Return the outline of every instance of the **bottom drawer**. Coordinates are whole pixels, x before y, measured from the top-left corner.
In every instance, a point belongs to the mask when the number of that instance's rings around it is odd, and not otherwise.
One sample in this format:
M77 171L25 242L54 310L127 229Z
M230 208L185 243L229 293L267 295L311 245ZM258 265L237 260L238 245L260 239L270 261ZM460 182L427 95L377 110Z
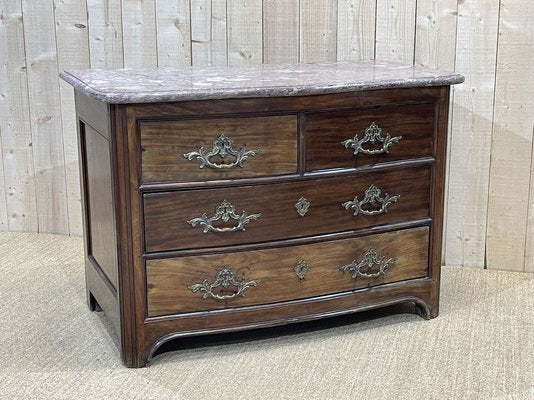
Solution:
M299 299L427 276L429 227L416 228L355 238L336 240L325 242L261 250L151 260L147 260L148 317L179 313L237 307Z

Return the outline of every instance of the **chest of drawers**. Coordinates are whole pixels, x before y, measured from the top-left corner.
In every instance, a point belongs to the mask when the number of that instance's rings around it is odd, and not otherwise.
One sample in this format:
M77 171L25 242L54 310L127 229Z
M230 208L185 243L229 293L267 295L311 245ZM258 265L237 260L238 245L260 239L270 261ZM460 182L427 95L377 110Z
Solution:
M443 195L449 86L464 80L461 76L422 68L370 62L246 67L101 71L93 70L63 72L61 76L75 87L78 126L85 241L87 297L90 308L103 310L117 332L123 361L129 367L144 366L163 343L181 337L278 325L342 314L402 302L414 302L423 317L432 318L438 315Z

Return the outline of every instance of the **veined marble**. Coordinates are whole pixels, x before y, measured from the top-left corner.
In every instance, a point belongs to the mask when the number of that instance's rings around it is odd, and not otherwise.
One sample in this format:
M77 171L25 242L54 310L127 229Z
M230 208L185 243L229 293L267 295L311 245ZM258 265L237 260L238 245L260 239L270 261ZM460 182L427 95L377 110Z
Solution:
M98 70L94 69L65 71L60 74L61 78L71 84L77 91L105 102L114 104L180 101L232 98L313 95L377 89L449 85L464 82L464 77L459 74L416 66L411 66L372 60L372 61L246 66L164 68L153 68L106 70Z

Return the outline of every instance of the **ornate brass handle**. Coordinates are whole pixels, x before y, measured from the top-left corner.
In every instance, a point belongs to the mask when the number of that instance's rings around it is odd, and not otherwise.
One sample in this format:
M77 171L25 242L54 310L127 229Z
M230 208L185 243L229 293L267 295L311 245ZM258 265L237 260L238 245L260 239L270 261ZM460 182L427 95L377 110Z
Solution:
M363 200L359 201L357 196L353 200L342 203L343 207L348 210L350 209L354 211L353 215L356 216L361 213L362 214L370 216L386 213L389 205L397 202L401 195L390 196L386 193L384 197L381 197L381 190L373 184L365 191ZM381 208L374 210L369 210L363 209L363 206L368 204L374 205L379 204Z
M389 133L382 137L382 129L373 121L370 126L365 129L364 136L360 141L357 134L352 139L348 139L340 143L346 148L352 148L354 151L354 155L361 153L372 155L385 153L389 153L389 147L393 144L398 142L403 138L400 136L392 137ZM382 148L373 150L371 149L366 149L362 146L367 143L375 144L378 142L382 143Z
M259 149L246 151L243 147L236 151L233 147L233 141L222 133L213 141L213 146L212 150L206 153L202 145L197 151L193 151L183 154L184 157L190 161L196 158L200 163L200 168L202 169L206 166L213 169L228 169L238 167L243 167L243 163L247 158L256 156L259 152ZM224 159L228 155L235 157L234 161L230 163L220 163L222 164L215 163L210 160L213 156L218 156Z
M385 274L386 269L390 267L396 260L393 258L389 258L383 257L379 259L377 251L373 249L369 249L362 255L362 259L358 262L354 260L349 264L339 267L340 270L344 272L350 272L353 279L359 276L368 279L377 277ZM379 269L375 272L371 272L375 266Z
M235 274L230 267L224 267L218 271L215 281L210 284L206 278L202 283L194 284L187 287L194 293L199 292L204 292L203 297L204 299L211 298L218 300L228 300L240 297L244 297L246 290L250 287L255 287L261 280L252 280L248 281L244 280L238 281L235 280ZM231 294L216 294L212 291L219 287L226 289L232 286L237 289Z
M241 215L236 214L234 205L224 199L215 209L215 215L211 217L208 217L205 212L201 217L197 217L187 221L187 223L194 227L198 225L204 226L203 233L206 233L210 231L217 232L224 232L245 231L245 225L254 220L257 220L261 215L261 213L252 214L248 214L244 211L242 211ZM230 219L237 220L237 225L230 227L224 227L220 228L213 226L214 222L221 220L227 223Z

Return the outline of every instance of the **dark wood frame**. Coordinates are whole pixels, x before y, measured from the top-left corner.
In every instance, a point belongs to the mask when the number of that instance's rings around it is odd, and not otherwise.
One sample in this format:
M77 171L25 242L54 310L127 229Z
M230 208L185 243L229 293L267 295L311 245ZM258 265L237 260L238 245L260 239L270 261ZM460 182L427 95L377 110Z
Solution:
M449 90L448 86L437 87L378 90L316 96L192 101L187 102L125 105L109 105L76 93L76 104L78 123L86 263L87 298L90 309L103 309L118 334L122 359L127 367L140 367L146 365L160 346L170 340L186 336L217 333L285 324L354 312L402 302L414 302L420 314L426 318L433 318L438 315L443 215L443 203ZM277 182L305 179L309 176L329 175L332 171L322 171L305 174L303 139L304 112L310 110L346 109L399 104L413 104L434 101L436 113L433 143L435 156L387 163L371 168L384 171L408 164L427 164L432 166L431 207L430 218L360 231L328 235L329 238L355 236L368 232L393 230L413 226L430 225L429 272L427 277L307 299L231 309L147 318L145 259L154 255L143 255L143 208L142 197L144 193L195 187L235 186L245 184ZM141 184L141 152L138 121L199 117L204 116L279 115L296 112L300 117L298 168L298 175L205 182ZM90 126L109 141L111 160L113 211L109 228L117 239L116 256L119 281L116 288L112 285L88 250L87 244L90 238L90 224L87 207L86 157L98 157L97 154L86 155L85 143L86 125ZM338 174L357 174L366 171L369 167L334 172ZM253 248L257 245L243 245L242 248ZM309 239L296 239L300 243Z

